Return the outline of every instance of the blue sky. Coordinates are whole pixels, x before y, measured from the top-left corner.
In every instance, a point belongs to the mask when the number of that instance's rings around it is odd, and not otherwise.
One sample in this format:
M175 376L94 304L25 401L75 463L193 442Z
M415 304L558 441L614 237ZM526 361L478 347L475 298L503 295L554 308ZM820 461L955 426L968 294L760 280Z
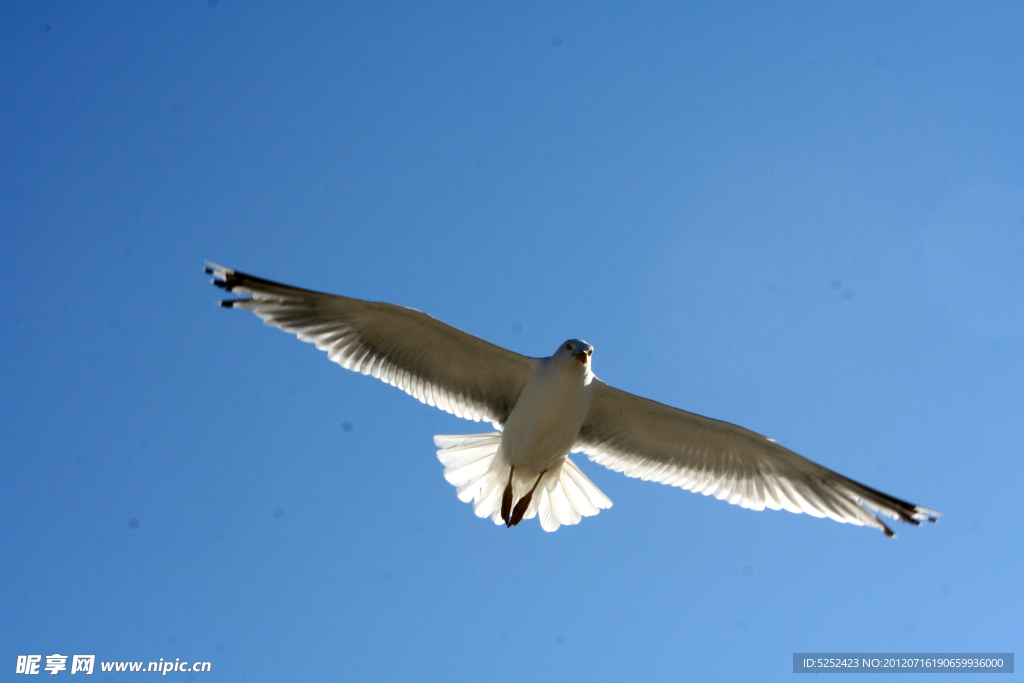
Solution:
M220 3L4 3L0 8L0 286L3 296L0 435L0 668L12 671L18 654L95 653L98 660L207 659L213 670L193 680L790 680L792 652L1015 652L1022 642L1022 518L1019 510L1024 400L1024 5L1017 3ZM524 355L546 356L569 336L593 343L595 372L613 386L745 426L870 486L947 513L938 525L899 528L896 542L875 531L782 512L756 513L669 487L629 479L576 457L615 507L550 535L530 521L510 531L477 519L443 479L430 436L481 429L328 362L324 355L242 312L221 310L202 270L204 258L295 285L411 306Z

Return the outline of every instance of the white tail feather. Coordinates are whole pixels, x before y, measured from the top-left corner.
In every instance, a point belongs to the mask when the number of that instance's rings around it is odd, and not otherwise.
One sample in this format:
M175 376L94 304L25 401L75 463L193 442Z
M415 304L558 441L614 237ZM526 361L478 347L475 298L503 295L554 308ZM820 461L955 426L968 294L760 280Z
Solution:
M473 502L475 514L479 517L489 517L497 524L502 524L501 513L502 496L509 479L510 465L497 456L501 440L501 432L463 435L438 435L434 437L439 460L445 466L444 475L447 481L456 487L457 496L464 502ZM602 509L610 508L612 503L582 472L572 460L567 457L561 464L548 470L537 484L535 493L523 518L529 519L539 515L542 528L546 531L555 531L562 525L578 524L582 517L595 515ZM533 487L537 477L536 473L516 470L513 477L513 488L516 500Z

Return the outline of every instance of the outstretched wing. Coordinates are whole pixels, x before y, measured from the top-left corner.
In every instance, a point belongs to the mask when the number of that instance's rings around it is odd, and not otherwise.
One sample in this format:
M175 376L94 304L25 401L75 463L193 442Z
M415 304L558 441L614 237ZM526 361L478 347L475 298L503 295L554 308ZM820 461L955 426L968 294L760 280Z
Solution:
M596 385L593 402L573 450L585 452L593 461L632 477L656 481L717 498L752 510L783 509L842 522L879 528L891 537L893 533L874 512L917 525L923 520L934 521L940 513L898 499L854 481L813 462L750 430L687 412L624 392L595 379Z
M206 272L214 276L213 284L245 298L222 301L223 306L250 310L270 325L291 333L327 352L330 359L351 370L376 377L404 391L425 403L474 421L487 420L499 427L506 421L534 367L535 360L496 346L413 309L321 293L280 284L208 262Z

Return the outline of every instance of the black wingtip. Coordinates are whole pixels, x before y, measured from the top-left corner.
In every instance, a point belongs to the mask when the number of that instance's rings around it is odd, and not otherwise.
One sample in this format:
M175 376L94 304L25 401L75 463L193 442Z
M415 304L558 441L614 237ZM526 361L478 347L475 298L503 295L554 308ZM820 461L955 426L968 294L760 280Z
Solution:
M206 274L213 275L215 279L210 282L215 286L230 292L238 285L239 279L236 275L235 271L228 269L215 268L208 266L204 269Z
M204 269L205 273L215 276L211 282L213 285L228 292L232 292L240 283L239 274L234 270L223 267L208 261ZM251 297L247 298L233 299L223 300L218 302L219 306L227 308L234 308L239 302L252 301Z

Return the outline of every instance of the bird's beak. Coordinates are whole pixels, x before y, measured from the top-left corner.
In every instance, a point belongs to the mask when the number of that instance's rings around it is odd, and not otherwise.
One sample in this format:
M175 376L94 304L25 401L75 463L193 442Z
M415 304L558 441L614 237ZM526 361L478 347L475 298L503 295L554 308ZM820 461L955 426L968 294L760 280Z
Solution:
M586 365L587 359L587 354L583 352L575 354L572 354L574 358L576 358L581 364Z

